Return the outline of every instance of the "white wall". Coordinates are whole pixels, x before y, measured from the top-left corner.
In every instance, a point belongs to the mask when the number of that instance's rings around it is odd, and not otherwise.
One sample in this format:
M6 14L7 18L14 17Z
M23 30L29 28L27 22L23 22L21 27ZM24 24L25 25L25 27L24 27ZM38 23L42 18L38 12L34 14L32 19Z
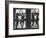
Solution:
M0 38L3 38L5 35L5 1L4 0L0 0Z
M0 38L5 38L5 0L0 0ZM16 38L46 38L46 35L45 36L28 36L28 37L16 37ZM45 2L46 3L46 0L16 0L16 1ZM45 5L46 6L46 4ZM14 1L15 1L15 0ZM46 8L45 9L46 9ZM46 13L45 13L46 14ZM46 16L46 15L45 15ZM45 19L46 19L46 18ZM46 20L45 20L46 21ZM46 24L45 25L46 25Z

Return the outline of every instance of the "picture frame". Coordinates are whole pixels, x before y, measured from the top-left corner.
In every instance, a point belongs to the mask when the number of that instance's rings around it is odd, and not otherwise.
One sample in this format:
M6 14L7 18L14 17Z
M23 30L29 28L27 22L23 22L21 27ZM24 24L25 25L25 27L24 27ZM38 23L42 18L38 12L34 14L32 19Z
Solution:
M24 1L22 2L22 1L10 1L10 2L8 2L7 6L5 7L5 10L6 12L5 12L5 35L6 37L21 37L21 36L40 36L40 35L45 35L45 3L42 2L25 2ZM29 24L30 25L29 22L31 22L32 20L30 21L31 18L27 18L30 17L29 15L30 15L30 13L36 15L37 16L38 15L39 16L39 20L40 21L38 25L39 25L39 27L34 27L34 26L32 26L33 28L30 28ZM17 23L19 21L20 24L20 20L22 24L24 23L26 24L26 27L25 28L23 27L22 28L20 27L19 29L18 27L14 26L16 22ZM21 18L22 16L21 15L23 15L23 16L25 15L26 16L26 19L23 19ZM26 23L23 21L26 20ZM36 12L37 14L34 14ZM33 25L35 22L33 22ZM19 25L18 23L17 26ZM17 15L18 13L19 15ZM17 16L15 17L15 15ZM16 17L18 17L17 19ZM17 22L15 20L17 20ZM38 10L36 11L36 10ZM25 11L27 11L25 12ZM28 12L30 12L28 13ZM23 13L21 14L21 13ZM41 18L43 18L41 19ZM27 20L29 20L27 21ZM36 31L34 32L34 31ZM33 11L32 10L33 10ZM37 12L38 12L38 13ZM19 16L19 17L18 16ZM14 18L15 18L15 19ZM18 19L18 20L17 20ZM22 20L22 21L21 20ZM28 27L29 27L29 28ZM33 29L33 30L32 30Z

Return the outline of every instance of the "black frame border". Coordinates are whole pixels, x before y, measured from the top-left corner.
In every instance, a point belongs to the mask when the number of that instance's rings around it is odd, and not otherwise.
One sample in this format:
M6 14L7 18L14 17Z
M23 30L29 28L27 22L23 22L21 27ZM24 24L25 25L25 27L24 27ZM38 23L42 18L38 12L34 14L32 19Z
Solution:
M36 36L45 35L45 3L43 2L33 2L21 1L9 1L8 4L5 0L5 36L6 38L9 37L19 37L30 36ZM34 34L30 34L20 35L8 35L8 18L9 14L8 11L8 7L9 3L18 3L29 4L34 4L43 5L43 33Z

